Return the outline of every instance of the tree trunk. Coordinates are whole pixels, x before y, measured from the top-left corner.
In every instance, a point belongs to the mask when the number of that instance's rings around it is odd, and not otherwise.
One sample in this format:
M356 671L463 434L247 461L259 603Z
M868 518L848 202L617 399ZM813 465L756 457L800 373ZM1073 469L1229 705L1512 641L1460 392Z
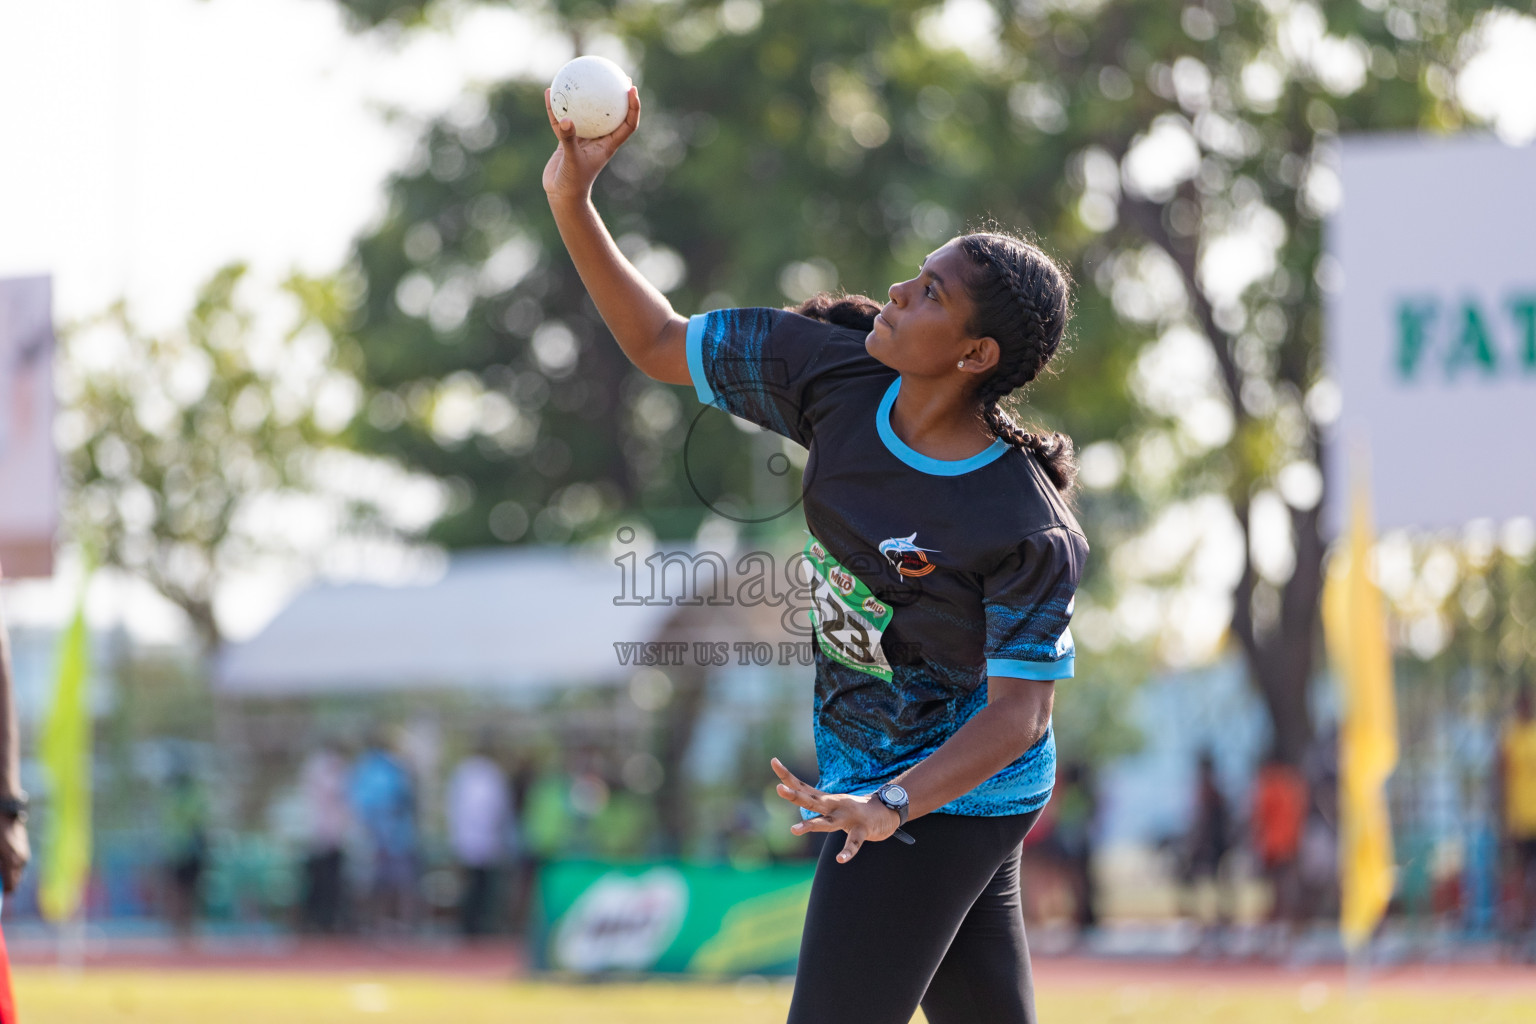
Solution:
M1314 737L1310 703L1310 683L1317 649L1324 546L1319 527L1321 503L1308 510L1291 509L1295 570L1281 588L1279 619L1272 629L1262 630L1253 613L1253 599L1260 582L1252 558L1249 503L1254 481L1241 467L1233 484L1233 511L1240 524L1244 542L1244 569L1233 594L1232 632L1245 657L1250 681L1265 704L1272 725L1274 754L1288 764L1299 765ZM1195 321L1209 341L1218 366L1219 378L1234 418L1236 440L1253 421L1242 401L1242 374L1235 357L1235 339L1218 325L1212 305L1198 284L1198 237L1173 235L1163 220L1163 204L1125 196L1119 204L1122 222L1165 251L1179 268ZM1320 438L1311 437L1314 461L1321 467L1324 452ZM1186 184L1183 198L1195 202L1198 198Z
M705 705L708 691L708 670L695 665L673 667L668 673L674 687L672 698L667 710L665 727L660 742L659 758L664 771L663 784L659 792L657 809L664 852L675 855L682 852L692 825L692 794L685 778L684 761L692 744L697 725Z

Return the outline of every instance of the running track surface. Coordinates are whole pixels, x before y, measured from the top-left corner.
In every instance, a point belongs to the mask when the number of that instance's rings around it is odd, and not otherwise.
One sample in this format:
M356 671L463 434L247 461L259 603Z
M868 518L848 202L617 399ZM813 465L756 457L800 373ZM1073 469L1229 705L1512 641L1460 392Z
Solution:
M401 974L510 979L528 977L526 958L519 943L491 942L472 945L344 942L304 940L254 946L205 943L182 949L161 941L88 950L79 966L89 970L130 971L234 971L331 974ZM1189 957L1158 959L1039 956L1034 961L1037 989L1094 987L1106 984L1152 986L1290 986L1317 982L1346 988L1352 980L1341 964L1294 966L1254 959ZM1486 993L1536 993L1536 965L1492 962L1444 962L1372 967L1367 976L1371 988L1464 990ZM59 965L59 952L51 943L26 943L11 946L12 962L19 967Z

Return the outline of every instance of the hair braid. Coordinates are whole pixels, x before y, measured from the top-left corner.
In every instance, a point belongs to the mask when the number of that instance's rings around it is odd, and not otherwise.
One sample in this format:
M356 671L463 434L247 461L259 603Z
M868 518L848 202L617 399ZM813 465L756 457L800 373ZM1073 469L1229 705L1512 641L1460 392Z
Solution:
M881 305L873 299L861 294L835 294L822 291L792 308L793 312L833 325L858 330L866 333L873 329L874 318L880 311Z
M1068 313L1066 276L1042 251L1026 242L1005 235L983 234L963 236L961 244L981 272L971 286L976 309L970 332L976 336L992 336L1000 345L999 365L976 391L982 418L994 435L1014 446L1033 453L1059 490L1069 492L1075 481L1076 470L1071 439L1058 431L1045 436L1024 430L999 404L1003 399L1036 378L1058 351Z

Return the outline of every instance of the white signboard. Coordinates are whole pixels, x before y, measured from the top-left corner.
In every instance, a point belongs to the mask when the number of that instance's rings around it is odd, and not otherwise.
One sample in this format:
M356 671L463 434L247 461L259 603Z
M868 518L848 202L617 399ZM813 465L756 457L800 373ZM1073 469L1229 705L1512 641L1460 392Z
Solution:
M1342 286L1329 305L1327 327L1329 371L1342 393L1341 419L1329 471L1329 521L1336 530L1348 497L1350 464L1366 452L1377 529L1455 527L1474 519L1536 515L1536 147L1514 148L1483 138L1360 137L1342 141L1342 204L1329 227L1329 247L1342 269Z
M52 571L54 538L57 530L59 503L58 466L52 431L54 404L52 373L54 342L51 313L51 283L47 277L0 280L0 567L7 577L49 575Z

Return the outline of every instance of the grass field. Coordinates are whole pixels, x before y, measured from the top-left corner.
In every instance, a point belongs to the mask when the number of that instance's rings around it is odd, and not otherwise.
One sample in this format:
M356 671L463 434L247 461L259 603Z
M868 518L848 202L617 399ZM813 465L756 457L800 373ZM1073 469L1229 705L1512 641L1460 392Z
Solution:
M369 1021L420 1024L705 1024L766 1024L783 1021L789 997L788 982L757 979L718 985L667 982L586 986L419 975L390 976L194 971L93 970L72 974L49 968L18 968L14 979L23 1024L116 1024L133 1021L160 1024L334 1024ZM1536 1019L1536 972L1529 986L1428 986L1377 985L1361 995L1324 981L1223 983L1220 979L1117 982L1110 966L1099 984L1040 982L1039 1008L1045 1021L1221 1022L1225 1024L1345 1024L1526 1024Z

